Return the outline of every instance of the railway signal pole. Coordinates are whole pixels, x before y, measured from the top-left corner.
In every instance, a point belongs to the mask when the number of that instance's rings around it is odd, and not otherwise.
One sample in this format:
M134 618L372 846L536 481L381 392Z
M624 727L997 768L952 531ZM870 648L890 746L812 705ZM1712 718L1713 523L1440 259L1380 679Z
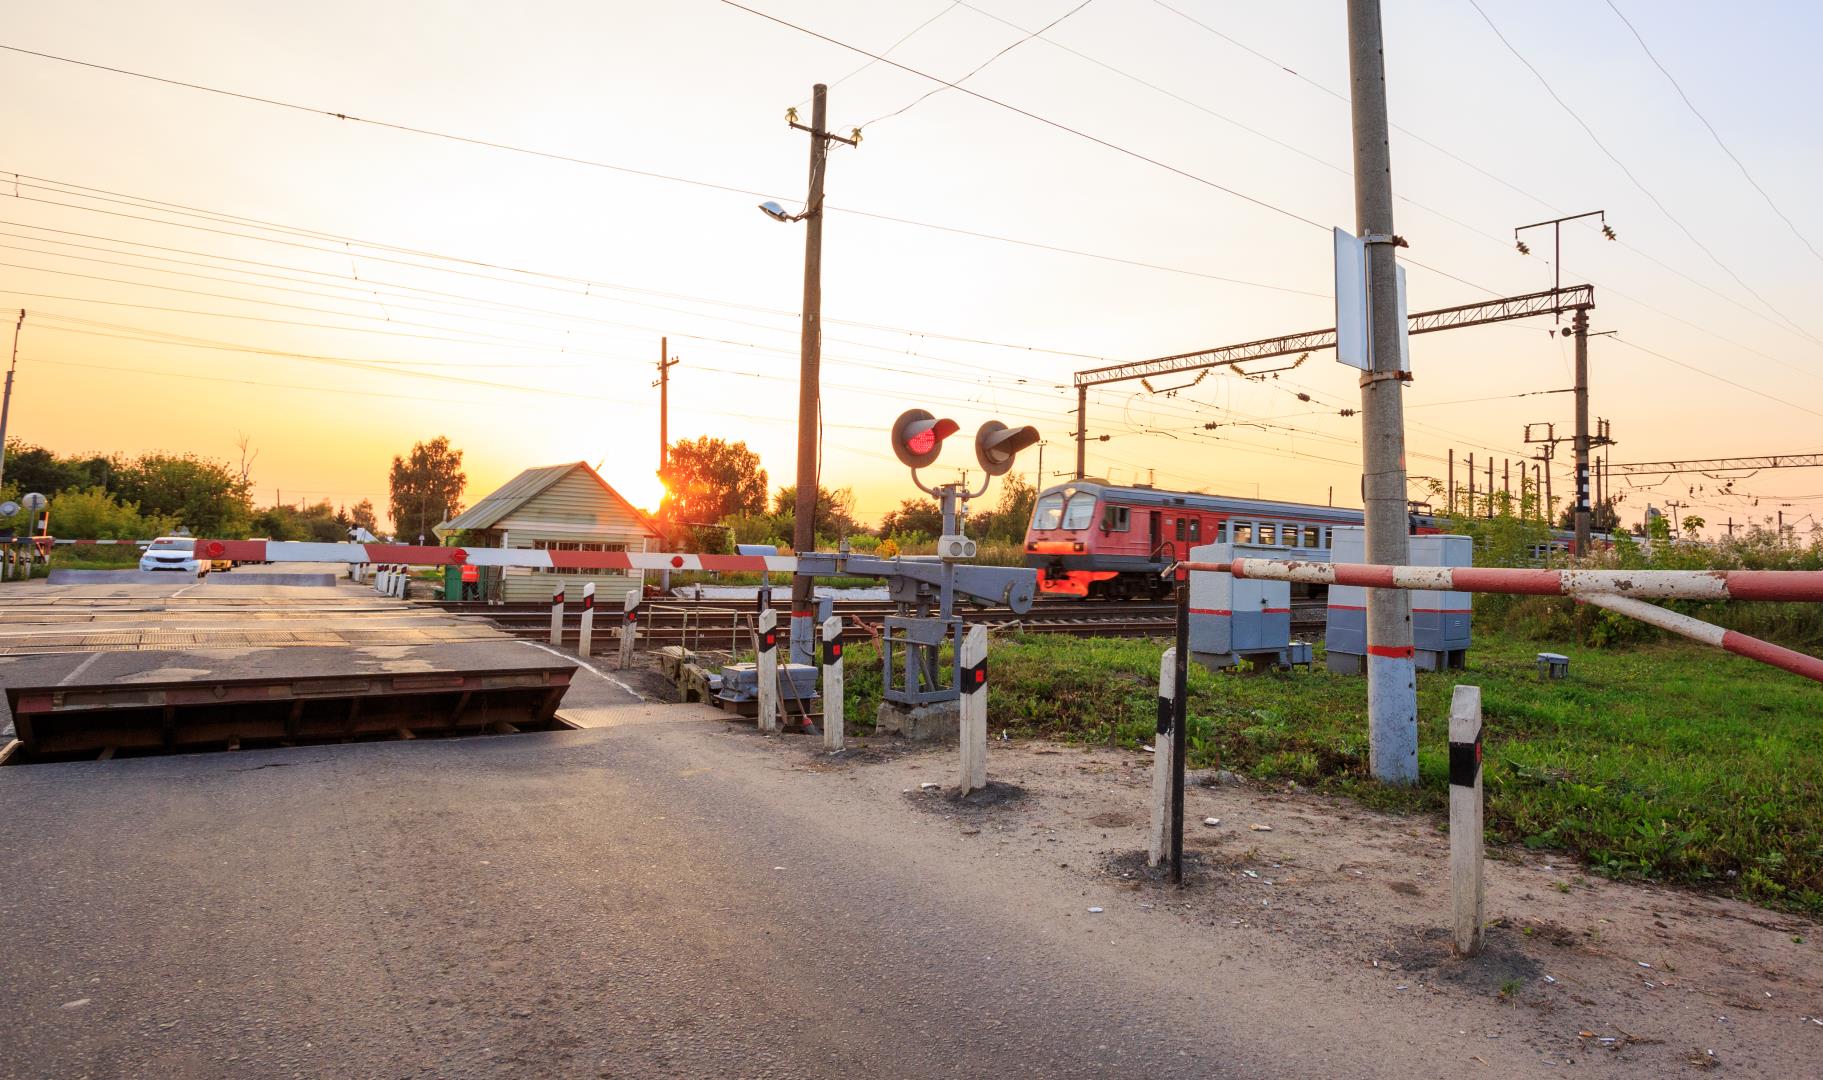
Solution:
M1401 366L1402 340L1407 328L1399 315L1382 24L1379 0L1348 0L1355 192L1358 234L1365 243L1369 312L1369 369L1361 377L1363 432L1363 494L1368 560L1380 564L1404 565L1409 554ZM1409 786L1417 782L1417 710L1410 595L1399 590L1371 589L1367 591L1367 668L1371 772L1382 782Z

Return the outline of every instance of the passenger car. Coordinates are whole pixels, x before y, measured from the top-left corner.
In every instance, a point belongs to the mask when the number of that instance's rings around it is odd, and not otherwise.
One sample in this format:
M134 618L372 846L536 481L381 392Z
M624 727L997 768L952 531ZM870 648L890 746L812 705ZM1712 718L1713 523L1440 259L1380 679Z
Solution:
M164 536L152 540L142 554L139 564L140 571L167 571L201 575L209 573L210 561L196 557L194 537Z

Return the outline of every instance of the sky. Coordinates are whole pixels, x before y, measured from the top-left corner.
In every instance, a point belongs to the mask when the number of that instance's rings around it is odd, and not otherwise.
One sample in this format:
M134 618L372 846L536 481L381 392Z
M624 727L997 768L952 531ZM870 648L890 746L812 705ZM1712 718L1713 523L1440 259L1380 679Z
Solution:
M390 458L442 433L465 453L471 503L525 467L585 459L638 505L656 505L660 338L673 356L669 434L745 440L779 486L793 480L803 228L758 213L761 198L802 205L808 142L784 117L828 82L832 129L864 128L860 147L832 150L824 254L823 485L850 489L865 521L918 494L886 444L892 417L920 405L973 429L989 418L1039 427L1047 483L1072 469L1073 370L1333 326L1331 226L1354 230L1345 5L1339 0L1264 4L1211 0L762 0L647 3L321 3L309 8L231 3L10 5L0 44L60 58L0 51L0 90L14 105L0 157L0 308L25 308L9 434L65 452L187 451L231 461L251 442L257 501L385 502ZM1563 281L1593 283L1591 411L1612 423L1614 463L1823 451L1823 212L1811 195L1823 153L1809 72L1823 12L1804 3L1695 3L1388 0L1384 10L1395 208L1413 311L1541 290L1553 282L1551 230L1528 231L1529 257L1514 250L1516 225L1601 209L1618 242L1585 221L1563 227ZM1171 395L1129 383L1090 394L1089 474L1192 490L1359 506L1357 374L1321 352L1270 379L1216 371ZM1571 430L1571 346L1548 317L1414 337L1406 402L1413 497L1472 452L1478 465L1527 459L1526 423ZM1823 519L1823 473L1792 469L1617 481L1626 521L1674 502L1711 522ZM973 464L968 439L956 439L931 481ZM268 100L254 101L67 63L70 59ZM1571 490L1568 446L1554 461L1557 495Z

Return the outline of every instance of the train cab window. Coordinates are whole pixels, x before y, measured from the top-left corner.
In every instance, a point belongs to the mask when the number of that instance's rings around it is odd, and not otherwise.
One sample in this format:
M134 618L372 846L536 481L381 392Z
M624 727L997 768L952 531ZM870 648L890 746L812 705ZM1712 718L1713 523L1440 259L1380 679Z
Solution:
M1086 492L1079 492L1071 497L1064 511L1061 528L1068 531L1079 531L1089 528L1094 519L1096 500L1095 496Z
M1260 523L1257 528L1257 538L1256 543L1262 546L1276 544L1276 526L1271 523Z
M1032 524L1032 529L1040 531L1057 529L1061 521L1064 504L1064 497L1062 493L1055 492L1042 496L1036 503Z
M1232 536L1232 543L1243 545L1252 543L1252 524L1248 522L1231 522L1230 529Z
M1126 532L1130 530L1130 508L1121 506L1110 506L1105 509L1102 526L1103 531L1114 532Z
M1201 518L1191 518L1189 522L1188 531L1188 540L1193 543L1201 541Z
M1318 526L1305 526L1303 547L1314 549L1322 547L1322 529Z

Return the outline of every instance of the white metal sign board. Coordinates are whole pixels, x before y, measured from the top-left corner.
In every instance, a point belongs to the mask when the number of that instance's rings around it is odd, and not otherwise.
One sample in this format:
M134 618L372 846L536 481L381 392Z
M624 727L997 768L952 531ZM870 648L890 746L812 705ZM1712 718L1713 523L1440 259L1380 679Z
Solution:
M1365 371L1371 369L1370 336L1370 314L1364 241L1343 229L1336 227L1333 231L1337 358L1341 362ZM1396 265L1397 297L1401 349L1400 370L1410 371L1410 363L1405 268Z

